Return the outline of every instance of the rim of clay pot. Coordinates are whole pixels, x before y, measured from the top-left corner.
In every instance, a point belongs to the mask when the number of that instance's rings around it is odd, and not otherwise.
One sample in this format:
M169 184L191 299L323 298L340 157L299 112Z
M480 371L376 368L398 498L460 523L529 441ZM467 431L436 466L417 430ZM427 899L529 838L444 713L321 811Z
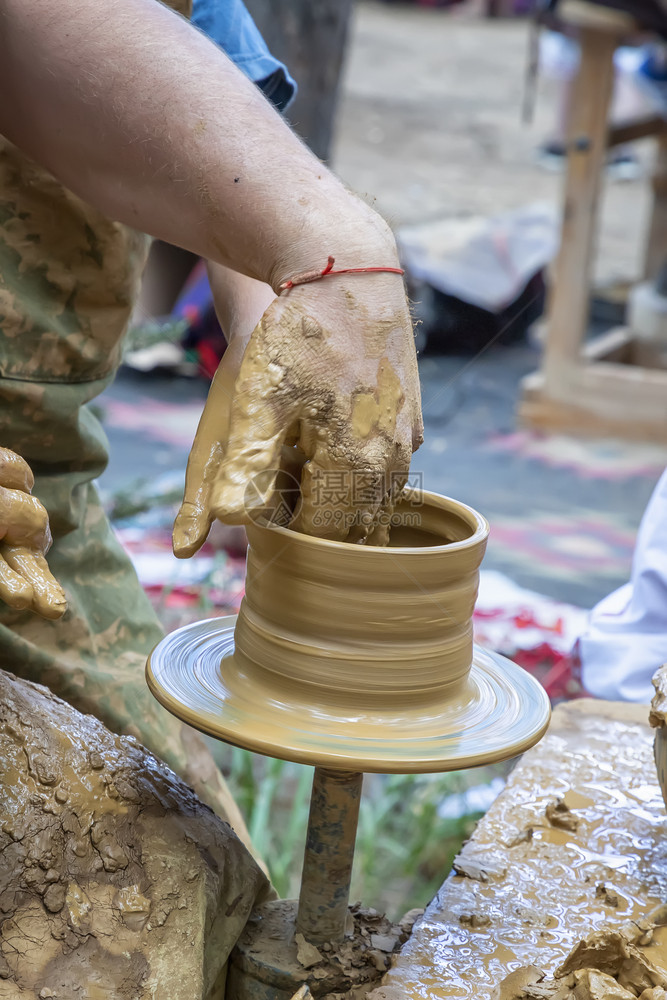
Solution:
M422 506L439 509L458 516L471 529L471 534L465 538L451 541L443 540L442 544L415 546L379 546L327 539L297 531L271 523L252 522L247 528L251 531L256 528L273 532L284 537L293 544L305 544L309 546L333 549L346 552L346 558L356 558L367 553L414 554L425 554L431 552L454 551L474 545L487 539L490 529L488 520L472 507L453 498L422 489L406 489L396 508L396 512L405 508L419 510L419 505L413 502L420 498Z

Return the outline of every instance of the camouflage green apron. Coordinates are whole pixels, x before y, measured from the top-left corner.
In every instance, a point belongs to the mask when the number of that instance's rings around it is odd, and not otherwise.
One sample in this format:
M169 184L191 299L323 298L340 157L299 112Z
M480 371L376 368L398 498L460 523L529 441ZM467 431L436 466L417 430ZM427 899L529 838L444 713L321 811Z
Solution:
M12 610L0 601L0 668L45 685L81 711L95 715L116 733L132 734L176 771L247 841L248 836L240 814L202 738L169 715L151 696L143 679L146 656L162 635L160 625L129 561L109 526L93 482L107 464L107 441L101 426L86 404L104 390L112 380L120 360L122 339L138 289L149 245L147 237L110 220L82 202L0 136L0 443L23 456L36 474L34 492L48 510L54 541L47 560L66 592L69 608L63 620L53 622ZM184 14L189 0L170 4Z

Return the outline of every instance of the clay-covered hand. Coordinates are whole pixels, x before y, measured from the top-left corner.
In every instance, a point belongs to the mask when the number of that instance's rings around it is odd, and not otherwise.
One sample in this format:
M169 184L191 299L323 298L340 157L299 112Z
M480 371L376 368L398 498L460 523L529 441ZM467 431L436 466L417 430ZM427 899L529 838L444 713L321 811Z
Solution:
M245 344L242 336L231 343L214 380L188 463L185 497L175 525L173 550L181 557L192 555L202 545L214 517L228 523L248 523L272 500L277 472L289 465L300 479L300 498L290 526L307 533L340 540L385 542L388 515L407 478L412 453L422 441L420 397L412 324L400 276L380 273L371 275L340 275L295 287L272 302Z
M27 463L14 452L0 447L0 599L16 610L29 609L49 619L59 619L67 608L64 592L49 570L45 557L51 542L47 511L31 493L35 480Z

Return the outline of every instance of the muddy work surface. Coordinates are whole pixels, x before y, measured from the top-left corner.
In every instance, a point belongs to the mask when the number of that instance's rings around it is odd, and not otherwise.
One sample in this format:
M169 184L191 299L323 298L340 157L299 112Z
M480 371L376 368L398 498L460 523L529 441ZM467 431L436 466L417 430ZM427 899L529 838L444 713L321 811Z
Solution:
M626 998L645 994L644 1000L662 997L667 978L667 927L646 928L640 920L667 897L667 818L653 763L653 734L648 725L648 707L585 700L558 707L544 741L526 754L511 776L508 785L456 859L454 869L380 987L371 994L372 1000L470 998L476 1000L512 1000L516 997ZM582 973L583 968L601 968L599 976ZM510 972L517 976L500 990Z
M174 1000L221 1000L225 963L254 903L266 898L269 884L233 831L196 798L193 792L131 737L116 737L92 716L83 716L45 690L0 671L0 998L4 1000L147 1000L161 995Z

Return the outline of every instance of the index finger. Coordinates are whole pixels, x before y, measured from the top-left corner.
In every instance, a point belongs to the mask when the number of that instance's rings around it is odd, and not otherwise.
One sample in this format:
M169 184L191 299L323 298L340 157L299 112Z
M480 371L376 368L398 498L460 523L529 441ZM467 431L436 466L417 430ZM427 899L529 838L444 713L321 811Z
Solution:
M67 610L67 602L63 589L51 573L46 560L42 554L20 546L2 545L0 551L8 566L32 587L32 609L45 618L57 621Z
M173 534L173 547L175 555L180 558L192 556L205 541L214 517L211 508L211 495L218 471L225 455L229 430L230 410L235 378L245 347L243 342L234 339L227 348L211 384L187 464L183 502L176 518Z

